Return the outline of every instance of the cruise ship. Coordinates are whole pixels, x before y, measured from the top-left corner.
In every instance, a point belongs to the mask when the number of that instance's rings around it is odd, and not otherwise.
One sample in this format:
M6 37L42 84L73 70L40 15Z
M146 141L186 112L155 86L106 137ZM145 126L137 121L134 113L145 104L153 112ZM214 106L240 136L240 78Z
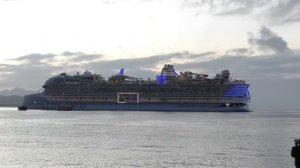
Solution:
M189 71L176 73L173 65L166 64L158 75L153 79L145 79L128 76L124 74L124 69L121 69L119 73L106 79L100 75L94 74L87 70L82 74L70 75L63 73L48 79L43 86L43 92L24 96L23 107L30 109L55 110L89 110L128 111L168 111L219 112L244 112L249 111L248 105L250 101L249 85L243 80L233 80L231 79L229 70L223 70L214 77L209 78L207 74L194 73Z

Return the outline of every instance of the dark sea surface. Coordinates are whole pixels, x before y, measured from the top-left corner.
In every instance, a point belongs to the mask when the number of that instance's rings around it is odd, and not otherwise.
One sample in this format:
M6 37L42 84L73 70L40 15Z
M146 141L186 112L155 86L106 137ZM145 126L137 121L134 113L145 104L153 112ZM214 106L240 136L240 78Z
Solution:
M207 168L294 168L294 161L290 154L291 148L294 144L293 138L300 137L300 112L258 111L243 113L224 113L212 112L208 113L198 112L161 112L87 111L42 111L38 110L18 111L14 108L0 108L0 167L119 167L184 167Z

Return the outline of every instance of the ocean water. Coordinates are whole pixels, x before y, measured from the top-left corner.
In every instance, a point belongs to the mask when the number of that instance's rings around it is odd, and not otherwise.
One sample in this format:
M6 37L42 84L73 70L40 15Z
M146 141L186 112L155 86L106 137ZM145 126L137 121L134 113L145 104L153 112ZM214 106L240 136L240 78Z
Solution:
M14 108L0 108L0 166L5 168L14 167L114 167L184 167L207 168L289 168L294 167L294 161L290 154L291 147L294 145L293 138L300 137L300 112L262 111L257 111L245 113L233 113L161 112L87 111L42 111L38 110L18 111Z

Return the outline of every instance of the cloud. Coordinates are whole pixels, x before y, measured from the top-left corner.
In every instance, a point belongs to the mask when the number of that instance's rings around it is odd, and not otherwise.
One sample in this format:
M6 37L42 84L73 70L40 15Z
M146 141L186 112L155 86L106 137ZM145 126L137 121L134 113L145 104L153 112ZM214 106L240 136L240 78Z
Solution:
M190 8L197 9L197 14L202 13L209 13L216 16L243 15L249 15L264 22L267 22L271 24L278 24L296 22L300 21L300 0L258 0L260 1L254 0L184 0L181 6Z
M297 22L300 21L300 1L298 0L284 0L280 1L279 2L276 6L271 7L267 13L267 17L273 20L273 22L280 24L281 23Z
M88 62L86 63L97 61L95 60L99 60L104 57L102 56L104 55L98 54L89 54L79 53L81 54L72 55L72 57L73 58L69 59L70 63L77 63Z
M236 15L245 14L252 12L254 8L267 4L270 1L264 0L259 1L253 0L242 1L240 0L184 0L182 4L186 7L197 8L201 11L204 11L209 12L215 15L233 15L238 14Z
M267 1L263 0L259 1L251 0L244 1L236 0L220 0L219 3L216 4L217 7L218 5L219 10L215 12L215 15L244 15L253 12L255 8L257 8L261 6L266 5Z
M42 54L35 53L31 54L19 57L15 59L11 59L14 61L24 61L31 64L31 63L35 63L39 62L44 59L51 58L55 55L51 54Z
M69 52L67 51L60 54L57 54L57 55L49 53L50 54L39 54L35 53L19 57L14 59L10 59L11 61L15 61L20 63L23 64L34 64L32 65L39 64L53 64L57 63L67 65L72 64L89 63L102 58L104 56L100 54L87 54L80 52Z
M290 52L290 50L288 47L287 43L284 39L273 32L269 29L265 27L264 27L260 30L259 35L259 37L254 37L254 35L250 33L249 36L250 36L248 40L249 44L250 44L257 47L262 50L271 50L275 52L276 53Z
M252 51L247 48L236 48L226 51L226 54L229 55L242 55L251 54L249 55L253 54L253 51Z

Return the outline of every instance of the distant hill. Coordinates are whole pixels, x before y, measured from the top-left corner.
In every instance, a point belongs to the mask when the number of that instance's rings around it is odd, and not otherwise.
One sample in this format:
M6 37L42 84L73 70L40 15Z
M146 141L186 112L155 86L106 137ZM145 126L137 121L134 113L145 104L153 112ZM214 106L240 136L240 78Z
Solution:
M23 97L22 96L18 96L15 95L11 96L0 96L0 106L5 107L14 107L22 105L23 99Z
M17 87L12 89L11 90L7 89L0 91L0 96L14 96L12 95L22 96L23 98L24 95L36 93L40 92L42 90L27 90L20 88Z
M41 88L40 90L27 90L20 88L14 88L10 90L9 89L1 90L0 93L0 107L14 107L22 105L23 100L23 96L29 94L37 93L41 92Z

